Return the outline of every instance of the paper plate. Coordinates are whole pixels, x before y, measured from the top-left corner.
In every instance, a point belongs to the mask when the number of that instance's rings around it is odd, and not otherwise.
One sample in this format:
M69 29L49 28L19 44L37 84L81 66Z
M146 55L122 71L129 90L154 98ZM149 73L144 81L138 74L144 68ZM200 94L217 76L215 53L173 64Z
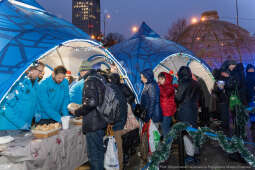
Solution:
M15 139L13 137L9 136L2 136L4 137L0 137L0 144L6 144L11 142Z

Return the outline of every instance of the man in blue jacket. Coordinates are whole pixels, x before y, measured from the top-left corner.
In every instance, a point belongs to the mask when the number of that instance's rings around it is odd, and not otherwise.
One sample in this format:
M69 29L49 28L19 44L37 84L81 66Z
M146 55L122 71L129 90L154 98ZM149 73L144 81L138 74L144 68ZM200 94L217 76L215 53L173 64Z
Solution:
M36 122L39 122L39 124L45 124L57 122L61 122L61 117L69 114L67 108L68 103L69 105L69 91L68 82L66 78L65 80L65 75L67 71L65 67L63 66L57 66L54 70L53 74L44 80L39 84L38 95L39 103L39 107L36 113Z
M92 69L92 67L89 63L88 61L83 61L79 69L80 80L73 85L70 89L69 96L70 94L70 103L82 104L82 93L84 85L84 77L87 73L88 71Z
M37 103L38 77L40 76L44 69L44 64L40 62L36 63L34 63L28 70L26 75L14 86L8 96L6 97L1 105L0 116L0 130L29 130L31 126L32 120L34 116Z

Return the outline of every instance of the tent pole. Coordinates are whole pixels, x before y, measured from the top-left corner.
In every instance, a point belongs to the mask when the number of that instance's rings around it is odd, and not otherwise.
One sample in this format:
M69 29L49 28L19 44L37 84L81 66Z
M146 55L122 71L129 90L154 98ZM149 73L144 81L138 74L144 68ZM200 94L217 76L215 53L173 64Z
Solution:
M56 51L60 59L63 66L65 66L62 58L60 53L58 49L60 47L56 48Z

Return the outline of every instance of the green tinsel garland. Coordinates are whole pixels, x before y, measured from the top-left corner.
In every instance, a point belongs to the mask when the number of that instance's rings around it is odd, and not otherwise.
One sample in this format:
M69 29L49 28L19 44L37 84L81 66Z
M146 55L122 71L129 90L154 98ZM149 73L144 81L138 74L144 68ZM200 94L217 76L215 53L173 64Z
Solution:
M250 166L255 167L255 158L252 153L251 153L246 149L244 145L244 141L240 138L238 138L235 136L230 140L228 140L226 136L221 132L216 132L212 130L207 127L201 127L203 128L199 128L197 132L189 131L188 132L193 139L195 145L197 146L201 146L205 142L206 138L209 138L213 140L217 140L219 144L223 150L229 153L233 153L237 152L241 154L241 155L247 162ZM159 163L164 162L169 157L172 144L172 141L176 139L178 135L181 132L187 129L188 125L184 123L180 122L176 124L175 124L167 136L164 140L157 148L156 152L152 155L148 169L151 170L158 170L159 168ZM215 134L215 136L207 135L204 133L210 133ZM168 144L167 139L172 139Z
M173 140L175 140L180 132L184 131L187 129L188 125L184 123L181 122L174 125L171 130L165 138L162 143L159 144L156 150L156 152L154 152L150 160L150 163L149 170L158 170L159 163L164 161L169 157L172 144ZM171 139L171 141L169 142L165 139Z
M245 127L249 117L245 110L245 108L241 102L237 94L238 94L238 90L236 89L230 97L229 103L230 107L230 109L236 116L234 118L236 122L236 131L239 131L240 136L238 137L245 138L246 136Z

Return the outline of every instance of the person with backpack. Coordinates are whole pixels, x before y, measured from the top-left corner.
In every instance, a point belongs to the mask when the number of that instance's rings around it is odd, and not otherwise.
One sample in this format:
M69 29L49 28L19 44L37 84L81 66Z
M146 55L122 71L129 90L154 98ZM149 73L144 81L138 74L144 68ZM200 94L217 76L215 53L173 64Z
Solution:
M132 93L131 95L128 87L128 90L126 85L120 83L120 78L119 74L115 73L112 73L109 77L109 79L111 83L114 87L118 94L120 99L120 108L119 106L120 111L121 119L113 125L114 136L116 140L118 150L119 168L121 170L123 170L123 154L122 137L125 133L124 127L126 123L127 119L127 113L128 109L127 104L128 104L127 99L132 100ZM133 101L128 101L131 102Z
M163 136L165 137L168 133L170 130L171 125L172 121L172 115L173 117L176 111L176 105L174 97L175 97L175 90L173 84L172 85L173 78L171 75L165 72L161 72L158 76L158 79L160 91L160 103L163 115L162 130Z
M104 146L103 139L105 135L105 130L107 126L107 122L103 119L103 113L99 112L97 108L104 103L105 93L106 89L104 83L100 80L101 76L95 70L91 69L93 67L88 67L88 72L84 75L86 78L84 81L84 86L82 94L82 105L78 109L74 111L70 111L73 115L78 116L83 116L83 121L82 130L86 137L87 148L89 163L90 161L91 170L104 170L104 150L105 152Z
M78 109L69 111L76 116L83 116L83 133L86 134L87 147L88 151L88 156L91 167L91 170L103 170L104 166L104 146L103 139L105 135L105 131L108 125L113 125L118 122L122 121L121 116L122 110L120 106L125 104L121 98L120 92L115 86L107 81L107 78L103 71L97 70L90 69L84 77L85 77L82 99L82 105Z

